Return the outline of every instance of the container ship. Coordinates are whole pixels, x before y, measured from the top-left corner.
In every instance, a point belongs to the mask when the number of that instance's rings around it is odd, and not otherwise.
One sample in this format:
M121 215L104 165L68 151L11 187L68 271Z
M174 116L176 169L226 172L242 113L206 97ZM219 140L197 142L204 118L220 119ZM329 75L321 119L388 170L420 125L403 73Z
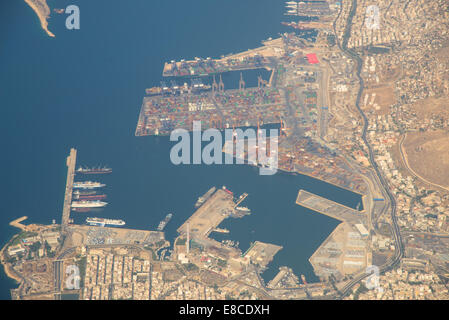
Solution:
M86 181L84 182L74 182L73 184L73 188L91 189L98 188L106 186L107 185L97 182Z
M87 174L102 174L111 173L113 169L105 167L101 168L100 167L96 168L87 168L79 167L76 171L76 173Z
M90 225L100 226L104 227L106 225L121 226L125 225L125 221L118 219L109 219L103 218L90 217L86 218L86 223L88 223Z
M199 197L196 203L195 204L195 208L197 208L199 207L210 198L217 188L213 187L207 191L203 196Z
M107 202L95 201L88 201L82 200L84 201L73 201L71 205L73 209L74 208L94 208L103 207L107 205Z
M173 215L170 212L165 218L165 219L160 222L157 228L158 231L163 231L163 230L167 224L171 219Z

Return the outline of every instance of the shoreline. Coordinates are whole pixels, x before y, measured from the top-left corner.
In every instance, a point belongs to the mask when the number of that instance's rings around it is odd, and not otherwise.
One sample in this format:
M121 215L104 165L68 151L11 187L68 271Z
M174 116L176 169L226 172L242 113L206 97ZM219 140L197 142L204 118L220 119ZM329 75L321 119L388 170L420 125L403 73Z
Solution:
M47 20L50 16L50 10L46 2L46 0L41 0L43 2L38 2L43 6L40 8L38 7L33 0L25 0L25 1L33 10L37 15L40 21L41 26L44 31L51 37L55 37L55 36L48 28L48 22ZM39 1L40 0L35 0L35 1Z

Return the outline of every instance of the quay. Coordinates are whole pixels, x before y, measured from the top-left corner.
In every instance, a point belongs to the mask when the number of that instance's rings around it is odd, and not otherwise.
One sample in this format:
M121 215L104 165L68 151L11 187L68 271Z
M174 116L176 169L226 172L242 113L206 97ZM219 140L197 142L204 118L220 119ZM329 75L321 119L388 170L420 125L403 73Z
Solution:
M231 54L218 59L212 59L209 57L205 59L196 57L194 60L187 61L183 60L177 62L173 61L164 64L163 73L163 77L174 76L203 76L217 73L221 73L231 71L255 69L264 68L271 71L277 63L276 59L282 57L284 53L284 45L281 37L277 39L262 42L263 46L235 54Z
M356 210L330 200L311 193L301 189L298 193L296 204L300 205L309 209L313 210L338 220L343 221L354 221L366 218L365 209L361 211Z
M65 193L61 224L64 231L64 229L69 223L71 206L72 196L73 183L75 174L75 168L76 164L77 150L71 147L70 154L67 158L66 162L67 168L68 166L67 175Z

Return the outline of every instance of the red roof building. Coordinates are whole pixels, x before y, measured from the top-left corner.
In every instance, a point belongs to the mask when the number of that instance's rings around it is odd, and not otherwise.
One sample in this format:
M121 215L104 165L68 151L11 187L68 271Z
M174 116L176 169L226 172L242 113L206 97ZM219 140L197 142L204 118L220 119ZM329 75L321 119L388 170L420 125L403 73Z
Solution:
M306 56L308 60L309 63L312 64L316 64L320 62L318 60L316 54L312 53L311 54L307 54Z

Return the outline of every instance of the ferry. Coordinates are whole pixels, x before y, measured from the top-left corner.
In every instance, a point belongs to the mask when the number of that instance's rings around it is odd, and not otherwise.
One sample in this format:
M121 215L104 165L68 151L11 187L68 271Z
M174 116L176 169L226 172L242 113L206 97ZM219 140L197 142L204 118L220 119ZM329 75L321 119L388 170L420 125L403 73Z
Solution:
M121 226L125 225L125 221L118 219L109 219L103 218L90 217L86 218L86 223L90 224L88 225L103 226L103 227L106 225Z
M249 208L245 207L236 207L235 209L240 212L243 213L249 214L251 211Z
M158 231L163 231L163 230L168 222L170 221L173 215L170 212L165 218L165 219L160 222L157 228Z
M87 168L79 167L76 171L76 173L87 174L104 174L111 173L113 169L105 167L101 168L100 167L96 168Z
M74 208L94 208L103 207L107 205L107 202L97 201L89 201L83 200L81 201L73 201L71 205L73 209Z

